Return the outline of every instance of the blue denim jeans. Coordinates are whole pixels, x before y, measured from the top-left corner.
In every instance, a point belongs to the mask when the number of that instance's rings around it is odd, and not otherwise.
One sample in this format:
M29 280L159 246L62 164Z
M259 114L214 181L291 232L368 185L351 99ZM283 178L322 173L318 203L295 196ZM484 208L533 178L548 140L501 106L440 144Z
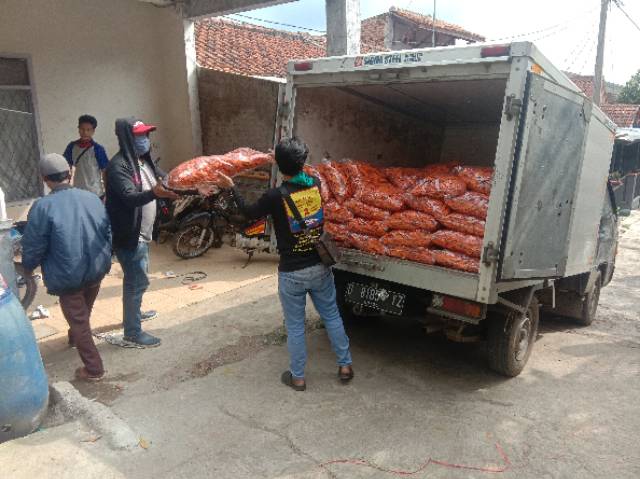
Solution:
M352 361L349 346L349 341L336 302L336 293L333 275L330 269L321 264L291 272L280 272L278 286L280 299L283 310L288 337L287 344L290 357L290 370L294 378L303 379L307 357L305 335L305 317L306 297L308 293L324 324L339 366L351 365Z
M128 338L137 338L141 331L141 305L143 295L149 285L148 277L149 247L148 243L143 242L139 242L137 248L132 250L122 249L116 249L116 255L124 273L123 288L123 314L124 336Z

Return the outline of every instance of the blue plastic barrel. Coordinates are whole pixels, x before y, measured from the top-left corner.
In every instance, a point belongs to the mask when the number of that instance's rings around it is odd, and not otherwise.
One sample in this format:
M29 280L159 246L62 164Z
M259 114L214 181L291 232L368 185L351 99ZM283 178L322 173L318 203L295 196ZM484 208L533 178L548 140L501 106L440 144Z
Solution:
M32 327L19 301L6 284L0 274L0 442L29 434L37 429L46 413L48 402L48 381Z

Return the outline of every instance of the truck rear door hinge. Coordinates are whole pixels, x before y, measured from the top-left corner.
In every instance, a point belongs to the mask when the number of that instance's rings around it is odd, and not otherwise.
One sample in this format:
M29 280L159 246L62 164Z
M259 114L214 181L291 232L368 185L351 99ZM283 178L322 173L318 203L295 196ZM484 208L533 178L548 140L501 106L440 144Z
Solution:
M499 252L494 246L493 242L489 242L487 246L484 248L482 261L485 265L489 266L494 263L498 261L499 257Z
M512 94L506 97L505 114L508 120L511 120L520 113L523 104L521 99L515 97L515 94Z

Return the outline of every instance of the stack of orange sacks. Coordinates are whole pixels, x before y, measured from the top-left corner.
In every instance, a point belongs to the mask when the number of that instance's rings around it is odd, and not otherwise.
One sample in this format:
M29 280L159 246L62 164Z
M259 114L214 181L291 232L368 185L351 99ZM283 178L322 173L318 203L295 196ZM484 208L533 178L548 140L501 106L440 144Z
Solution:
M342 247L358 249L365 252L471 272L478 272L493 172L492 168L442 164L430 165L425 168L378 168L363 162L345 160L338 162L324 162L318 165L305 167L307 172L321 180L326 229Z

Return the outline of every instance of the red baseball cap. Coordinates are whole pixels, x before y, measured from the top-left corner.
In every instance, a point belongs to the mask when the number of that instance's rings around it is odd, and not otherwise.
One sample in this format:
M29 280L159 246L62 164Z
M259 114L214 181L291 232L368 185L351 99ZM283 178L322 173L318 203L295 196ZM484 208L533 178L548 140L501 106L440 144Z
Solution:
M145 135L157 129L156 126L146 124L141 121L136 121L133 126L133 130L132 130L134 135Z

